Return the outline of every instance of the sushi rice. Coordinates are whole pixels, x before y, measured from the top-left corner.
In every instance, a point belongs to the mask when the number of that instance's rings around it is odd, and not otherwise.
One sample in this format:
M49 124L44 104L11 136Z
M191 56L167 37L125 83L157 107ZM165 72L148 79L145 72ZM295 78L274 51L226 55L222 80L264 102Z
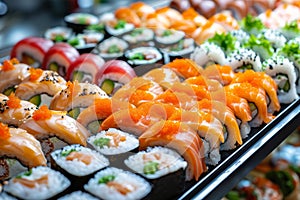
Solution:
M8 181L8 184L4 186L4 191L5 191L19 198L31 200L38 200L47 199L53 197L58 194L62 192L70 186L70 182L65 176L58 172L49 168L50 167L38 166L40 167L33 168L29 171L20 173L19 175L14 177ZM45 175L47 178L47 183L40 184L36 182L33 188L27 187L16 180L20 179L25 179L29 181L34 181L43 178Z
M97 173L94 178L90 179L88 183L84 185L84 189L89 192L96 196L106 200L128 200L141 199L147 195L151 191L151 187L149 183L141 177L130 172L126 171L116 168L111 167L103 170ZM127 194L121 194L125 192L118 191L118 189L109 183L114 183L114 184L125 188Z
M79 191L75 191L60 198L57 200L98 200L98 198L94 197L91 195L85 192Z
M85 176L93 173L109 165L109 163L108 159L96 151L92 150L89 148L84 147L77 144L73 145L71 145L55 151L51 153L51 156L55 163L65 170L69 173L75 176ZM87 165L83 162L77 159L71 160L67 160L67 156L63 156L64 152L71 152L73 151L80 152L87 155L92 157L91 162L91 163Z

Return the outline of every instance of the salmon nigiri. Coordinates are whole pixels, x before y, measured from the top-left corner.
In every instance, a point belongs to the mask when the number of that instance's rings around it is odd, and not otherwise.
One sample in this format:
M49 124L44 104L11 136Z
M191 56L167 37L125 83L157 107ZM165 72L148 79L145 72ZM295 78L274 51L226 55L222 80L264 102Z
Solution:
M139 137L140 148L141 150L145 149L150 146L165 146L174 149L183 156L188 163L188 167L186 173L186 179L189 180L195 179L197 181L200 177L202 173L206 172L207 168L204 159L204 146L202 141L196 132L192 130L189 126L177 121L163 120L156 123L152 126L145 132Z
M90 134L87 129L74 119L66 115L66 112L49 110L45 104L33 113L32 117L28 119L25 123L21 124L20 127L24 129L29 133L35 136L36 138L41 139L49 138L55 136L59 138L69 144L79 144L83 146L87 145L86 141Z
M15 158L17 158L21 163L30 168L42 165L46 167L46 159L43 153L40 142L25 130L18 128L10 128L6 125L0 122L0 156Z

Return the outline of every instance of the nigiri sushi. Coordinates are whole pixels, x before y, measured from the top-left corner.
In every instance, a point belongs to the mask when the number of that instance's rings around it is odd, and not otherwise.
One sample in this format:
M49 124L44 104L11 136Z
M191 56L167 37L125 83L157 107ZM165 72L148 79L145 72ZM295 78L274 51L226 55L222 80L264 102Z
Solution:
M18 128L10 128L6 125L0 122L0 139L1 137L0 146L0 156L3 157L17 158L21 163L30 168L38 166L46 166L46 159L43 153L40 142L34 137L25 130Z
M74 119L66 115L66 112L59 111L49 110L46 105L42 105L39 109L34 112L31 118L27 119L24 123L20 125L20 128L25 129L29 133L36 137L38 139L42 139L49 138L55 136L60 139L69 144L79 144L83 146L87 145L86 141L90 134L87 129Z

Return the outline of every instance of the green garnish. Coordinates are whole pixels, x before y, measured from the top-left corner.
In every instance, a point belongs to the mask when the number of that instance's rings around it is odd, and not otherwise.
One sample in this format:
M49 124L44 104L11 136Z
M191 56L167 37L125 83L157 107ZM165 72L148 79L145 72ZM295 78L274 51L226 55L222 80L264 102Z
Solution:
M271 171L266 174L266 178L267 178L279 186L284 196L285 197L292 193L293 192L295 188L294 181L292 176L289 172L282 170L278 170L280 171Z
M226 198L229 200L239 200L241 198L238 192L233 190L229 191L226 195Z
M219 34L217 32L212 38L208 39L208 42L211 42L221 47L221 49L225 52L229 53L235 50L235 46L237 39L233 36L231 34L227 34L223 33Z
M257 17L251 16L253 15L248 14L245 18L242 19L240 23L241 27L241 29L251 34L255 34L255 32L258 32L264 29L265 27L261 20Z
M121 49L116 45L112 45L108 48L107 52L110 53L120 53L121 51Z
M285 45L279 50L279 54L283 54L283 56L292 57L298 57L296 56L300 57L300 44L296 42L290 42Z
M22 178L24 176L30 176L32 173L32 169L30 169L30 170L23 173L15 177L16 178Z
M73 38L68 40L68 42L71 46L75 46L79 45L79 39L76 37Z
M87 30L89 30L103 33L105 29L105 28L104 24L91 24L93 25L89 25L87 28Z
M115 86L115 85L114 81L113 81L109 79L105 79L102 83L101 85L101 89L105 91L108 95L111 95L114 90Z
M109 175L101 177L98 181L98 184L105 184L109 182L114 180L116 177L113 175Z
M238 69L243 71L253 69L253 66L250 64L246 64L248 65L244 65L238 68Z
M172 35L172 31L170 30L165 30L162 35L164 37L166 37Z
M253 50L259 54L261 58L266 59L270 58L274 53L274 50L270 41L262 37L256 37L253 35L252 34L247 42L245 42L244 47L253 49Z
M77 82L81 82L84 76L84 73L81 71L74 71L72 77L72 81L77 80L79 81Z
M277 73L276 80L277 82L278 80L277 86L278 84L278 88L282 89L283 91L288 92L290 89L290 85L289 80L287 75L279 73L278 75Z
M75 19L75 23L81 24L85 25L83 24L89 24L89 22L88 17L84 16L79 16L79 17Z
M50 70L58 72L59 67L57 63L56 62L52 62L49 66L49 68Z
M171 51L182 51L180 50L184 49L184 45L182 44L184 44L184 40L180 40L176 45L170 48Z
M147 162L144 166L143 170L144 174L155 174L156 170L157 172L158 170L159 163L151 161L150 161L148 162Z
M131 60L145 60L145 57L143 53L137 52L139 53L136 53L129 58Z
M4 95L9 96L13 91L14 93L16 89L15 86L11 86L13 87L10 87L4 90L3 93Z
M95 140L94 139L94 143L93 141L94 145L95 145L101 148L103 148L105 146L109 146L110 140L111 139L107 138L101 137L103 138L99 138Z
M299 175L300 175L300 167L296 165L290 165L289 168L295 172Z
M68 111L67 115L75 119L77 119L78 115L79 117L80 112L80 108L76 107L78 108L74 108L69 111Z
M67 149L69 150L65 150L61 151L61 156L65 157L69 155L70 153L78 151L75 149Z
M125 28L126 22L125 20L118 20L116 26L115 24L114 29L121 29Z
M92 121L94 122L89 123L87 127L89 131L93 134L95 134L99 132L100 124L103 122L100 120L95 120L97 121Z
M300 29L298 27L297 21L295 20L289 23L286 23L284 27L282 29L287 31L291 31L296 33L300 33Z
M36 95L29 99L29 103L30 102L36 105L37 106L39 106L40 105L42 100L41 99L41 95L37 94L39 95Z
M136 28L138 29L134 29L130 34L131 36L135 36L139 35L143 33L143 29L141 28Z
M249 105L251 112L255 111L257 109L255 104L250 102Z
M54 39L55 42L62 42L66 39L65 38L63 35L59 35L59 34L55 36Z

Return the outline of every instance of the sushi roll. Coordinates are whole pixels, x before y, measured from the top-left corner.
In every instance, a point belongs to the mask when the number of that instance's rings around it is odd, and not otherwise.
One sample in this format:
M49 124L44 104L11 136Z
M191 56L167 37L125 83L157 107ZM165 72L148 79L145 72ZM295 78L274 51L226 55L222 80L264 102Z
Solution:
M104 70L102 71L99 70L96 76L97 83L96 84L109 95L112 95L120 88L125 84L130 82L130 80L137 76L136 73L130 65L126 62L122 60L111 60L106 62L103 66Z
M175 198L179 194L181 193L184 187L185 177L185 170L187 167L187 163L178 153L173 150L167 148L161 147L150 147L145 151L141 151L134 155L129 156L125 161L126 166L130 168L134 172L139 174L146 178L153 186L151 193L148 197L149 199L157 197L159 194L160 198L167 199ZM173 190L166 190L171 187Z
M75 191L69 194L67 194L57 199L60 200L97 200L99 199L93 196L88 193L78 190L79 191Z
M145 3L141 1L137 1L139 2L134 2L130 4L130 9L134 11L138 16L141 20L142 20L146 19L147 15L155 13L155 9L151 6L150 5Z
M261 31L265 29L265 27L261 20L257 17L250 14L247 15L247 16L242 19L240 25L241 29L251 35L258 35Z
M232 34L222 33L220 34L216 33L213 37L208 39L208 42L213 43L217 45L222 49L224 53L228 55L229 54L240 47L240 43L239 42Z
M170 61L174 60L176 58L189 58L191 53L194 51L195 47L195 43L193 39L191 38L185 38L183 39L178 41L178 43L173 44L160 49L161 51L167 55L168 55Z
M71 36L67 42L68 43L78 50L80 54L85 53L90 53L96 46L99 43L103 40L104 36L104 34L99 32L89 31L84 31L84 32L73 36L72 38Z
M83 189L83 185L98 171L110 165L108 159L96 151L90 149L76 144L72 145L66 146L61 149L56 150L51 153L51 167L59 171L63 174L70 180L71 180L72 190Z
M30 66L26 64L19 63L19 61L15 59L10 59L12 60L4 60L1 66L0 67L0 92L8 96L13 92L15 91L15 87L19 84L30 75L29 70Z
M123 168L124 166L123 160L133 153L133 152L137 150L139 143L138 139L134 136L123 131L113 128L108 128L110 129L106 130L100 132L95 135L90 136L88 139L88 143L95 149L102 154L108 157L110 161L110 165L116 167Z
M58 26L50 28L45 31L44 36L47 39L49 39L53 41L54 42L64 42L68 40L72 35L73 33L72 29L69 28L64 26Z
M298 93L297 95L296 83L297 79L296 74L296 69L291 61L288 59L282 56L276 56L263 62L263 69L265 73L272 77L275 81L278 87L277 93L278 97L280 103L288 104L295 100L299 98Z
M60 193L64 192L70 185L70 181L64 176L60 173L49 168L49 167L40 166L31 169L31 170L23 172L14 177L9 180L7 185L4 186L4 191L12 195L22 199L35 200L40 200L58 197Z
M129 44L125 41L116 37L110 37L110 38L103 40L105 41L100 42L97 48L97 50L99 54L103 59L107 61L107 60L116 59L123 56L124 55L124 51L129 47Z
M49 49L54 44L51 40L39 37L28 37L21 40L14 45L12 49L10 54L10 58L16 58L22 63L27 64L33 67L37 68L42 66L42 63L46 53Z
M84 185L84 189L99 198L107 200L113 200L118 199L122 200L137 199L142 199L148 195L151 191L151 185L144 179L139 176L127 171L122 170L117 168L110 167L103 170L99 172L91 179L90 179L88 183Z
M216 23L218 23L224 27L227 31L237 30L239 29L239 25L237 19L233 17L231 13L227 13L223 12L224 13L217 13L210 18L209 20L211 20Z
M79 53L75 48L70 45L66 43L61 42L55 44L49 49L45 55L45 58L43 59L42 68L45 70L51 70L56 72L61 76L65 78L67 73L68 69L73 62L79 57Z
M121 19L111 19L113 20L106 21L105 26L106 32L107 30L108 35L118 37L122 37L122 35L123 35L133 30L134 30L135 27L134 24L126 22L125 20Z
M97 73L101 73L104 69L103 66L105 62L99 55L97 55L90 53L84 53L77 57L71 64L66 73L66 79L71 81L75 81L76 80L81 83L87 83L96 84L97 82Z
M122 38L126 41L132 46L134 47L141 46L154 46L154 41L153 43L154 36L154 32L152 29L148 28L136 28L130 32L129 33L124 35Z
M128 63L133 67L141 66L150 65L157 63L161 63L164 62L164 59L162 55L157 48L153 47L140 47L129 50L128 49L125 53L125 56L127 60Z
M177 43L185 37L185 33L183 31L179 31L172 29L156 29L155 32L155 39L157 43L158 47L162 47L162 48L167 46L171 44Z
M269 40L262 37L257 37L253 35L251 35L248 41L245 42L243 46L245 48L251 49L252 50L260 56L261 61L263 61L273 56L273 55L275 51L273 47L271 42Z
M76 119L81 111L85 108L92 104L93 104L94 100L97 99L108 98L107 94L95 84L87 83L79 83L75 80L74 82L69 82L66 84L66 88L63 89L56 93L56 94L51 100L49 108L55 110L63 111L67 111L68 116L70 116L75 119Z
M1 130L0 133L1 142L0 145L0 157L3 157L16 159L26 167L31 168L39 166L46 166L46 159L43 153L42 148L40 142L25 130L18 128L9 128L6 124L0 123Z
M299 24L298 24L297 20L294 20L294 21L286 23L284 27L282 27L279 31L289 40L294 39L294 38L299 36L300 32Z
M125 22L133 24L135 27L139 27L141 24L141 20L135 11L129 7L121 7L117 9L116 9L114 13L115 18L119 20L124 20Z
M252 69L255 71L261 71L262 66L260 57L259 57L257 53L256 54L253 50L242 48L241 48L234 51L230 54L228 56L226 60L225 65L231 66L234 72L242 72L248 69Z
M269 29L265 29L257 36L258 38L262 37L266 39L270 42L272 46L275 50L282 47L286 44L287 40L287 38L278 30Z
M86 29L88 26L98 24L99 20L97 16L87 13L73 13L64 17L64 22L66 23L67 27L71 28L75 33L82 33L84 29Z
M192 60L200 66L201 66L204 68L212 64L216 64L225 65L226 62L225 55L221 47L213 43L206 42L200 45L201 46L196 47L195 51L191 54L190 59Z
M54 95L58 92L62 90L66 86L66 82L64 78L62 77L56 72L48 70L44 70L32 68L29 69L30 75L30 76L23 80L18 86L15 91L15 95L20 99L29 101L34 104L38 106L42 105L43 104L49 105Z
M229 34L230 34L242 45L247 41L249 40L250 35L246 32L240 29L236 30L233 30L228 33Z

